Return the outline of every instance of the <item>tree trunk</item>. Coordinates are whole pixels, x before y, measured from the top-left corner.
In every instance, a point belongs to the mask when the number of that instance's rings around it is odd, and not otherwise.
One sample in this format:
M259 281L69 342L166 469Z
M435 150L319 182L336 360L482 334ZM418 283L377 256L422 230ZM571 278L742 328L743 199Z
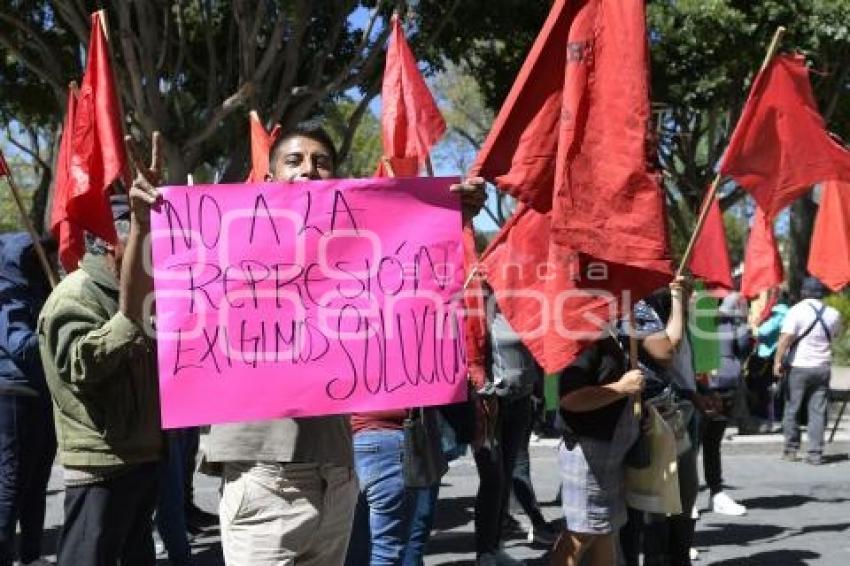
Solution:
M788 278L789 290L794 297L798 297L803 278L807 275L807 264L813 227L818 206L813 202L810 194L795 201L791 206L790 231L790 253Z
M33 195L29 216L37 234L44 234L45 232L47 206L51 183L53 177L51 169L42 169L41 179Z

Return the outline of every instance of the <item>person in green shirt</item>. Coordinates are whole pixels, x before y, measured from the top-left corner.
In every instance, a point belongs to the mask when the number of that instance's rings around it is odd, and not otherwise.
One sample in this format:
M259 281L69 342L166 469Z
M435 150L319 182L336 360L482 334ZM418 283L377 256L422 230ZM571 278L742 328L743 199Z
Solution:
M115 195L110 199L119 243L114 246L86 234L87 251L77 270L64 278L47 299L38 321L40 351L53 405L60 460L64 470L65 493L64 518L58 553L59 566L132 564L152 566L156 562L150 523L157 497L157 463L163 454L155 344L143 326L143 304L150 290L137 274L143 270L142 241L138 225L149 220L149 204L138 197L129 203L126 195ZM140 176L156 177L156 167L141 169Z

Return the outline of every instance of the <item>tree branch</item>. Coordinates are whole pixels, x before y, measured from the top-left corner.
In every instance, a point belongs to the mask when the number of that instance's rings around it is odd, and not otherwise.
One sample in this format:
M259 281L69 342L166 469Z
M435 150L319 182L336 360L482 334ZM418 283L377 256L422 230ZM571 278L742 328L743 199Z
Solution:
M212 114L206 122L207 125L197 134L188 139L186 143L186 149L195 149L212 136L220 126L220 122L228 116L238 108L244 105L253 93L255 89L254 83L249 81L243 84L238 91L223 101L218 107L213 110Z
M301 0L296 4L291 23L290 37L287 42L283 55L284 70L278 88L278 95L272 106L272 122L280 122L287 109L292 96L292 91L299 67L299 62L302 43L307 29L311 11L311 4L305 0Z
M341 162L346 159L350 151L353 139L357 129L371 102L379 91L379 81L373 81L366 93L350 116L347 124L347 128L340 147L338 160Z
M81 6L80 2L73 4L71 2L60 0L54 0L53 4L55 9L60 14L61 18L70 28L81 44L87 45L90 33L90 27L85 8Z

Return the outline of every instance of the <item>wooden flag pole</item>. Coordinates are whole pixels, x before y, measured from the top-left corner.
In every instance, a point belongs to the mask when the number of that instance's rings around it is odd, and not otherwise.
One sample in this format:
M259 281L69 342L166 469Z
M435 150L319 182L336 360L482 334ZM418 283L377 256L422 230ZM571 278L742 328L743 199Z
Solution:
M386 156L382 156L381 160L387 172L389 177L394 178L396 177L390 158Z
M426 156L425 161L426 171L429 177L434 177L434 171L430 156Z
M687 246L681 262L676 273L676 277L682 276L688 264L689 264L695 243L703 228L713 201L716 197L717 191L722 179L722 175L719 171L713 181L706 196L703 208L700 212L696 225ZM787 31L785 27L779 26L776 31L769 46L765 57L760 68L759 73L765 70L775 55L779 48L782 37Z
M11 191L26 228L31 238L38 258L42 268L52 288L56 288L57 282L56 275L50 266L46 253L42 245L39 237L27 213L24 204L12 175L11 169L7 166L7 173L6 178Z

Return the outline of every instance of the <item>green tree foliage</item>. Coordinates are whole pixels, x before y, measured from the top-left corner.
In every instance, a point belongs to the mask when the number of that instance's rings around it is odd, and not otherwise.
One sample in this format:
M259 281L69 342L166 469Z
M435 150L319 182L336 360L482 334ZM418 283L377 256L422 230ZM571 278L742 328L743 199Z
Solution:
M368 107L362 106L347 98L331 106L326 113L326 122L329 132L334 139L335 144L347 153L347 159L343 162L339 172L341 176L358 178L372 176L376 170L378 162L382 153L381 136L381 125L379 119ZM349 123L356 118L359 122L359 126L355 129L349 128ZM354 116L358 112L364 113L361 117Z
M286 3L263 0L139 1L11 0L0 6L0 109L9 119L28 124L55 125L61 123L68 81L80 79L89 32L89 11L105 6L117 80L129 132L146 141L154 130L162 132L169 181L180 182L199 168L212 167L225 180L240 179L248 169L247 112L255 108L269 124L277 122L286 127L327 112L337 101L353 99L365 108L379 91L389 19L393 9L405 10L405 1L295 0ZM353 132L364 112L351 112L346 127ZM342 140L353 138L353 133L346 132Z
M811 63L814 91L830 130L846 139L850 138L850 0L648 0L648 24L651 49L652 97L658 131L659 159L663 170L673 243L686 241L692 231L695 214L714 175L715 168L743 106L751 82L762 61L772 35L779 24L789 29L781 48L802 51ZM460 38L448 39L443 45L447 58L463 64L479 84L489 107L497 112L553 2L542 0L529 1L447 0L422 0L418 5L421 12L439 11L456 15L467 23L472 42ZM791 274L795 281L804 272L812 215L811 206L802 201L795 206ZM722 188L721 206L727 210L741 200L745 194L731 182ZM422 22L423 30L434 29L436 22ZM480 25L487 31L475 32Z

